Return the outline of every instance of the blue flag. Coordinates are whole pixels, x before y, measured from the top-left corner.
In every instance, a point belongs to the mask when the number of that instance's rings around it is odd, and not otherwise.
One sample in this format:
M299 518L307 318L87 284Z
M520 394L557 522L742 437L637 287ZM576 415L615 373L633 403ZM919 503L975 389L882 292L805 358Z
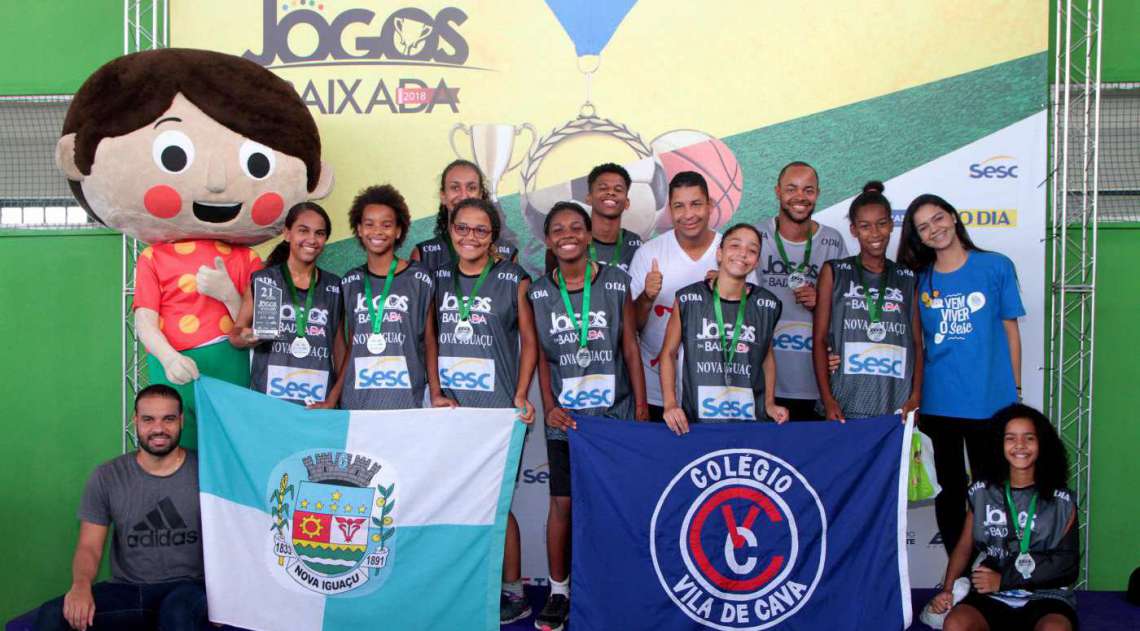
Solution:
M676 436L663 425L579 417L578 430L570 433L573 499L572 622L576 631L633 628L662 630L701 629L891 630L909 626L911 612L905 544L906 470L910 428L897 415L848 422L705 424L694 424L687 435Z
M411 411L310 410L204 376L196 382L200 432L200 495L210 620L251 629L279 631L394 629L498 629L500 585L505 524L525 429L512 409L426 409Z

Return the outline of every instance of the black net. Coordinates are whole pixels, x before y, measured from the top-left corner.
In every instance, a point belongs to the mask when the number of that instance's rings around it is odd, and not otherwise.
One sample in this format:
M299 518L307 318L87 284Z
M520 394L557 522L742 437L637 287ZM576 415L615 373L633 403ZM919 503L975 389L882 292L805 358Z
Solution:
M5 228L37 228L94 226L73 198L65 179L55 166L54 151L71 97L66 95L51 96L14 96L0 97L0 224Z

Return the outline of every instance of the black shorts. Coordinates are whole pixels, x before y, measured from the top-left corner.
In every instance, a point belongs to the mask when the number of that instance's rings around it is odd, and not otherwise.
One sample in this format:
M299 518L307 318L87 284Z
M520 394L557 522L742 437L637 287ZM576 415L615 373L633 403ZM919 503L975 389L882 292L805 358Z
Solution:
M570 458L568 441L547 439L548 464L550 468L549 493L550 497L570 497L571 484L570 475Z
M1039 620L1049 614L1059 614L1068 619L1075 631L1079 629L1076 611L1065 602L1054 598L1039 598L1031 600L1022 607L1013 607L991 597L972 591L959 603L969 605L977 610L987 621L991 629L1005 631L1032 631Z
M775 400L776 404L787 408L789 412L789 420L797 421L816 420L823 420L824 416L818 413L817 408L817 401L813 399L794 399L790 398L776 397Z

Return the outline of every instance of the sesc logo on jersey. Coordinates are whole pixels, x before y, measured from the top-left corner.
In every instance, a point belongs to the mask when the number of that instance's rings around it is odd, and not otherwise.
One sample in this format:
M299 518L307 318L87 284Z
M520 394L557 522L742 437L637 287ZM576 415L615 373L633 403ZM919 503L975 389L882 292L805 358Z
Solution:
M322 402L326 399L328 384L328 371L283 366L269 365L267 374L266 393L271 397L288 400L301 401L312 400L316 402Z
M811 353L812 349L812 325L808 322L786 321L781 320L775 328L773 336L773 350Z
M359 390L372 389L411 389L410 375L405 356L377 356L375 357L359 357L354 359L355 388Z
M743 421L756 420L755 400L752 389L742 387L726 386L698 386L698 398L700 402L699 417L706 420Z
M475 391L493 393L495 389L495 366L493 360L484 358L454 357L439 356L438 361L438 368L441 385L444 389Z
M849 342L844 345L843 374L852 375L884 376L899 379L904 379L906 372L906 349L900 346L878 343Z
M562 388L559 398L559 405L565 409L611 408L614 404L615 398L615 376L611 374L593 374L580 377L563 378L562 383Z

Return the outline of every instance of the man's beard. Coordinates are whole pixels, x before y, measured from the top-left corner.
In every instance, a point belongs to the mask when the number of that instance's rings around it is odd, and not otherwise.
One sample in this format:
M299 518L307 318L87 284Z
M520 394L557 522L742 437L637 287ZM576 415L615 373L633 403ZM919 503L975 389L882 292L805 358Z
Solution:
M145 438L139 437L139 447L148 454L158 457L166 456L172 452L179 446L180 440L180 432L174 435L166 434L153 434ZM160 449L155 449L150 446L150 440L157 437L166 437L170 440L165 447Z

